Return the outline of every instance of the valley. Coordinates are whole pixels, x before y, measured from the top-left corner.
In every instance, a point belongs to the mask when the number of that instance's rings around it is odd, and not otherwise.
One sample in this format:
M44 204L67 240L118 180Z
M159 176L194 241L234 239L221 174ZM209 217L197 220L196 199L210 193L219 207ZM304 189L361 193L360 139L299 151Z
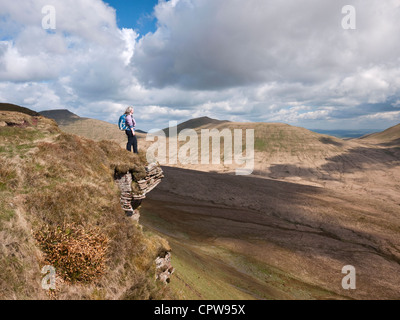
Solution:
M400 219L397 205L374 199L352 195L345 192L256 177L240 177L163 167L165 179L153 192L142 206L142 224L166 237L171 245L174 259L178 261L175 281L170 285L178 287L185 298L224 299L231 297L267 299L398 299L400 262L398 233L400 229ZM340 286L344 275L340 272L345 265L354 265L357 273L357 290L345 290Z

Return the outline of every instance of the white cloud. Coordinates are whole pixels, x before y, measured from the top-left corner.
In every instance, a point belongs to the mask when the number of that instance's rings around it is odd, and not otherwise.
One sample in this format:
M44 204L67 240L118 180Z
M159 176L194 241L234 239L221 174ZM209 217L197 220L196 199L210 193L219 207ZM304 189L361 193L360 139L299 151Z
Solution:
M38 110L54 108L68 108L83 116L95 117L112 122L127 105L136 105L136 116L143 129L167 126L169 120L182 120L205 115L229 120L278 121L308 126L312 121L320 123L346 119L359 119L372 125L377 118L387 120L391 124L395 121L400 99L400 64L398 43L394 40L400 32L399 0L353 0L357 15L357 30L343 30L341 26L341 8L348 3L344 0L327 1L313 0L246 0L182 0L160 1L154 12L158 26L156 31L140 37L133 29L118 29L115 10L99 0L24 0L24 6L16 1L0 1L0 99ZM41 28L42 10L43 5L53 5L56 9L57 29L52 33Z
M47 84L49 83L41 82L30 82L22 83L0 82L0 95L1 101L4 101L24 106L28 106L34 110L39 111L50 109L61 109L65 107L65 103L58 93Z
M351 76L357 73L360 63L367 65L372 62L395 61L397 57L396 48L394 41L387 41L388 36L392 36L400 31L398 23L399 13L393 13L393 7L374 0L356 1L359 25L358 31L352 33L341 28L341 9L347 1L288 0L274 1L247 0L249 1L231 0L228 6L225 1L216 0L182 0L173 2L161 2L155 11L160 27L154 34L148 34L138 43L137 52L132 62L137 69L139 79L149 86L160 87L175 85L185 88L206 89L219 89L228 87L270 83L274 81L283 82L315 84L335 76Z
M39 81L57 77L58 73L56 68L52 68L46 63L45 54L33 56L24 55L19 52L18 48L14 47L10 41L2 41L0 44L0 50L1 54L0 59L0 81Z
M400 111L395 111L391 112L381 112L373 114L367 115L360 117L363 119L384 120L391 120L396 119L394 120L400 121Z
M136 40L138 36L132 29L123 28L123 29L119 31L121 39L125 42L125 49L122 53L122 57L126 66L129 64L131 59L134 54L135 47L136 43Z
M330 115L332 110L335 110L332 108L322 108L324 109L303 113L298 115L298 119L311 120L328 120L331 118Z
M117 100L121 92L125 92L131 84L131 71L127 66L134 52L136 33L130 29L118 29L116 23L115 10L109 7L99 0L74 0L70 1L54 0L50 1L26 0L23 6L16 2L1 2L0 7L5 27L13 27L14 33L11 39L0 41L0 79L13 94L12 100L33 108L43 102L41 109L52 107L48 103L48 92L52 92L58 99L59 103L53 103L54 107L66 107L71 109L79 106L83 108L93 102ZM42 12L42 6L51 4L56 8L56 30L49 32L41 27ZM21 92L20 82L35 84L40 84L48 90L41 90L32 97L32 92L28 90ZM42 99L36 96L43 94ZM17 91L21 96L16 96Z

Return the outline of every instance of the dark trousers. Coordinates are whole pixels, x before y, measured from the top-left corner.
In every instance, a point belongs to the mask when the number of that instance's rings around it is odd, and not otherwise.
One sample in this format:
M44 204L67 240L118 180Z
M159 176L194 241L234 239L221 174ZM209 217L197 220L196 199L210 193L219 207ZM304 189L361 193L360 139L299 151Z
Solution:
M134 153L138 153L137 146L137 139L135 134L134 136L131 130L126 130L126 135L127 133L128 140L127 144L126 149L131 152L133 146L133 151Z

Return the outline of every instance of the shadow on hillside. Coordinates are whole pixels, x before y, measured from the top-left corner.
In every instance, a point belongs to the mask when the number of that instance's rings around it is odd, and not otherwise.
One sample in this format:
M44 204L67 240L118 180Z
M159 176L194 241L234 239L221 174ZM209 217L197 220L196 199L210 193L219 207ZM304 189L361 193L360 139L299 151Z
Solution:
M352 230L337 225L329 219L323 219L324 213L331 214L335 212L343 214L352 207L351 218L356 218L357 213L364 215L363 208L364 204L361 199L359 211L354 210L355 203L346 201L341 195L335 195L332 191L317 187L250 176L240 176L209 173L170 167L163 167L165 177L160 185L149 194L143 206L146 207L148 201L162 202L168 207L173 208L171 219L176 220L173 212L179 212L184 223L190 215L202 222L206 217L213 220L222 219L240 223L234 227L243 229L242 234L263 237L268 237L263 230L257 230L257 225L267 229L274 234L274 229L279 232L299 233L299 226L307 227L312 234L335 241L344 237L354 237L368 241L373 238L368 232L364 233L360 229ZM229 229L218 223L214 226L206 226L201 223L191 226L197 228L205 227L201 234L207 237L215 237L232 235L234 229ZM291 240L282 238L282 242L298 247Z
M51 118L56 121L58 125L62 126L66 126L81 122L82 120L86 120L90 118L64 118L66 119L58 118Z
M323 137L319 138L319 141L325 144L329 144L340 147L343 146L343 143L341 143L338 141L336 141L329 137Z
M391 168L400 166L400 147L376 148L358 147L350 150L342 154L328 158L326 163L319 167L301 167L290 164L283 164L273 165L270 167L271 177L277 178L290 177L298 177L311 179L334 180L330 175L335 174L352 173L365 171L367 166L374 167L380 167Z
M320 168L328 171L332 169L342 173L351 173L365 170L365 165L375 166L384 166L388 168L396 167L400 165L400 147L380 148L357 147L350 150L349 151L335 157L327 158L328 162Z
M394 146L400 147L400 138L398 139L396 139L389 142L383 143L378 144L381 146L394 147L396 147Z
M250 256L258 254L257 248L268 248L272 245L283 252L290 252L306 256L312 254L316 258L315 265L299 265L299 269L315 268L320 273L330 272L316 262L332 259L340 261L345 265L349 263L358 264L361 258L372 262L374 257L379 256L382 269L394 263L399 271L400 252L390 249L399 246L399 242L390 230L384 234L378 232L378 225L364 222L367 206L362 199L356 201L344 199L342 195L335 195L331 190L251 176L238 176L201 172L176 168L163 167L165 177L161 184L149 195L142 208L152 214L156 222L152 225L159 231L179 241L193 241L194 244L209 243L217 239L240 241L240 246L236 249ZM376 272L377 265L372 265L364 271L373 277ZM279 266L283 270L292 268L283 264ZM154 223L144 217L145 224ZM399 225L399 220L394 220L392 225ZM380 214L386 208L380 208ZM277 253L270 252L269 256Z

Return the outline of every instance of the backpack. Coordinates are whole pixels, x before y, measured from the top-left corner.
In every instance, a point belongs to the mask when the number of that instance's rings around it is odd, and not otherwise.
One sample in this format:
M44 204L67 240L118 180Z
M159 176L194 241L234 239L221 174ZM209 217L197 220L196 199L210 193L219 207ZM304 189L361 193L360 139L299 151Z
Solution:
M118 123L119 129L122 131L129 129L128 128L126 125L126 114L124 114L120 116Z

